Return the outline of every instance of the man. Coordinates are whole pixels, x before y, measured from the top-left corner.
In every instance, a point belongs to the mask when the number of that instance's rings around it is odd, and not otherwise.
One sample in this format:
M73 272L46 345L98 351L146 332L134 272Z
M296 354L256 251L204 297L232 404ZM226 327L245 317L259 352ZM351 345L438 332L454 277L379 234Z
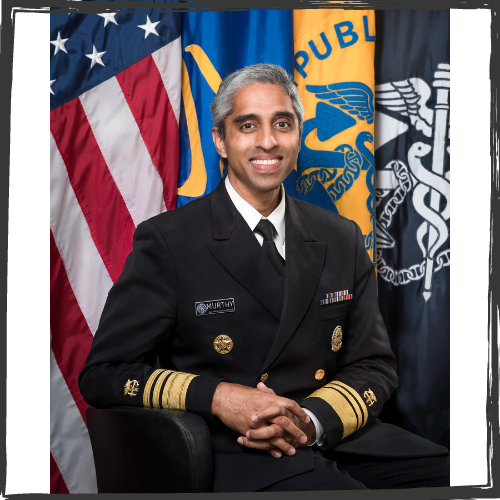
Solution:
M181 208L153 218L139 225L134 236L134 247L125 264L122 275L110 291L88 359L80 377L80 390L89 404L98 407L129 405L192 410L206 418L214 444L214 491L253 491L353 489L448 485L448 450L395 427L374 420L397 383L395 361L378 308L375 276L358 225L338 215L288 197L281 184L297 162L304 111L295 87L283 69L272 65L255 65L230 74L221 84L212 106L214 144L227 169L227 176L214 192ZM163 369L152 368L157 355Z

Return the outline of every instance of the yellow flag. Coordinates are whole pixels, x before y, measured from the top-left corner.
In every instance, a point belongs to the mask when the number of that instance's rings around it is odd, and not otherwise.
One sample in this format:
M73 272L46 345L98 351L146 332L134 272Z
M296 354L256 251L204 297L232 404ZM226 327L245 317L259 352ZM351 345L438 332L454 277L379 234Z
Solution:
M373 145L374 111L373 97L374 85L375 18L373 11L330 9L294 10L294 47L295 67L294 78L305 109L304 130L297 168L297 190L300 198L332 210L358 223L365 238L365 248L375 263L375 190Z

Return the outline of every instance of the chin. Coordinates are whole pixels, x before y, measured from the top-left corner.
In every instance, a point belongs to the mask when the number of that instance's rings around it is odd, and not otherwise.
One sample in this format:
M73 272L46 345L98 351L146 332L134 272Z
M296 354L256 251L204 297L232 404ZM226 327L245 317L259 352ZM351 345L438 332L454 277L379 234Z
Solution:
M281 180L278 180L273 182L257 183L256 182L255 187L258 191L263 192L270 192L275 190L281 186L282 182Z

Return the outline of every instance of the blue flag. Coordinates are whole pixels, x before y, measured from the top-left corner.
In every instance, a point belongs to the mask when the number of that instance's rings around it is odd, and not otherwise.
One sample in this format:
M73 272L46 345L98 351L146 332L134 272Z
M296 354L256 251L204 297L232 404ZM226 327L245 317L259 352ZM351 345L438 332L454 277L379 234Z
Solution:
M212 123L210 105L223 78L238 69L256 63L270 63L280 65L293 75L293 30L292 11L281 10L276 11L218 12L191 12L183 14L182 45L183 70L182 77L182 101L180 121L180 163L177 206L181 206L193 199L209 193L217 186L223 175L222 165L214 147L211 133Z

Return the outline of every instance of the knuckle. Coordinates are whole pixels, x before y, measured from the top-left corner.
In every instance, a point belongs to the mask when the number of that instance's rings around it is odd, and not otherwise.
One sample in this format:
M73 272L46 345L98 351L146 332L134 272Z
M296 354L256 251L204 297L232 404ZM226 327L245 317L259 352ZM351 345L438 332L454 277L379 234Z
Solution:
M287 424L288 420L285 416L280 416L278 419L278 424L282 426Z
M280 436L284 433L283 432L282 428L277 425L273 425L274 436Z

